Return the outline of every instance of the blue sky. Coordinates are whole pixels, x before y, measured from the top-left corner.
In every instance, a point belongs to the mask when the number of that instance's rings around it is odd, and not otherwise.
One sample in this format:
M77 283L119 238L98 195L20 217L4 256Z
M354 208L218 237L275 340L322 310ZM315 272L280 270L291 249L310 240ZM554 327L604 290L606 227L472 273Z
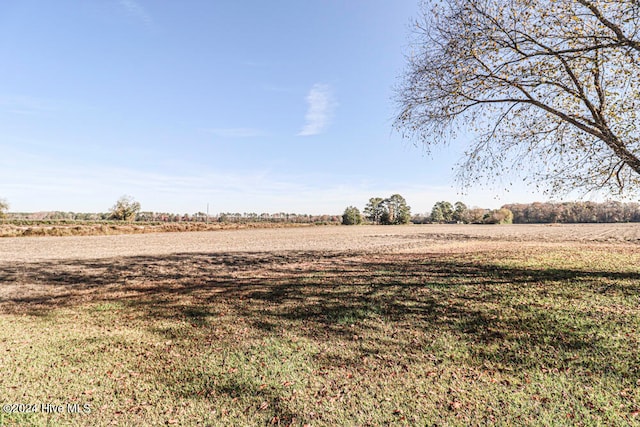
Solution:
M393 88L403 68L411 21L418 11L417 0L285 0L271 1L243 0L194 1L109 0L71 1L16 0L0 2L0 150L0 197L8 200L12 211L58 210L84 212L106 212L121 195L129 194L141 203L143 210L191 213L205 210L208 202L211 212L258 212L341 213L348 204L362 208L370 197L403 194L415 212L427 212L437 200L458 200L484 207L546 198L522 189L506 193L495 187L468 190L468 194L458 194L453 168L461 155L461 140L425 156L421 148L401 139L391 126L394 113Z

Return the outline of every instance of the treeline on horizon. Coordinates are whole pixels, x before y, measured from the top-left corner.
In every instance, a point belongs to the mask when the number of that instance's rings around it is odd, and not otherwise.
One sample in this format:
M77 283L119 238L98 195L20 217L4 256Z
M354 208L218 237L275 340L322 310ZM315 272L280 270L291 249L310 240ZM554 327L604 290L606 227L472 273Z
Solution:
M507 204L502 207L510 210L513 214L513 223L529 224L538 223L608 223L631 222L640 222L640 203L632 202L607 201L602 203L587 201L585 202L537 202L526 204Z
M212 222L235 223L261 222L278 223L340 223L341 219L340 215L314 215L278 212L280 213L237 213L227 212L208 215L202 212L180 214L164 212L136 212L133 222L142 222L160 223L169 222ZM5 214L5 219L11 221L51 221L62 222L67 221L71 222L75 221L98 222L114 220L113 212L93 213L82 213L57 211L27 213L13 212Z
M492 210L480 208L467 208L462 202L457 202L453 205L445 200L435 204L430 214L416 215L412 217L412 223L458 223L481 224L509 223L518 224L578 223L609 223L640 222L640 203L632 202L625 203L617 201L595 202L590 201L558 202L542 202L507 204L496 210Z
M640 203L611 201L603 202L542 202L507 204L500 208L511 211L513 224L560 223L601 223L640 222ZM342 222L342 215L316 215L289 213L219 213L211 216L201 212L190 214L179 214L163 212L137 212L134 222L222 222L241 223L256 222L313 224L318 223L338 224ZM11 221L110 221L112 213L83 213L52 211L48 212L20 213L16 212L6 214L5 219ZM415 224L453 222L486 223L487 215L500 211L480 208L469 208L463 217L457 216L451 219L434 217L433 213L411 215L411 222ZM454 209L461 206L452 205Z
M495 219L505 221L501 223L526 224L556 224L640 222L640 203L630 202L625 203L617 201L595 202L548 202L516 203L503 205L500 209L494 210L479 208L468 208L462 203L457 201L455 205L443 201L435 204L430 214L414 215L411 222L421 224L434 223L498 224L502 222Z

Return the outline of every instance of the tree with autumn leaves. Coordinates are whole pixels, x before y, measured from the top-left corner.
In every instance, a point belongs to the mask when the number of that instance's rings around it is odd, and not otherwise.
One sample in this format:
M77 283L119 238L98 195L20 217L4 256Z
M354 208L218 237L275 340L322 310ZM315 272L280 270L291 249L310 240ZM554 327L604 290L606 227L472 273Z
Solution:
M446 143L459 131L472 131L477 137L468 145L458 178L466 186L511 175L532 181L550 193L564 193L577 189L618 193L637 192L640 182L640 1L632 0L441 0L422 2L420 18L415 22L413 42L407 55L407 67L397 91L398 112L394 125L406 137L417 139L428 148Z
M139 202L135 201L132 196L125 195L120 198L110 210L110 214L109 218L114 220L125 221L133 221L140 210L141 206Z

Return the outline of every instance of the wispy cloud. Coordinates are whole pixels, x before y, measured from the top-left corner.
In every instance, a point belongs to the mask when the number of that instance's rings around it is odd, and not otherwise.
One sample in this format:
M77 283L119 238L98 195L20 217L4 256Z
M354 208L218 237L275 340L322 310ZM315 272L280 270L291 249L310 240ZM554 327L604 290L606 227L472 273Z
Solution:
M320 134L325 130L329 123L336 105L333 99L330 86L326 84L316 83L310 90L306 98L308 105L308 109L305 118L306 122L303 128L298 134L298 136L311 136Z
M250 138L264 136L265 132L261 130L252 128L206 128L201 131L206 132L222 138Z
M126 10L128 14L141 20L145 25L150 26L153 21L150 14L146 10L143 6L140 5L137 1L133 0L120 0L119 2L122 7Z

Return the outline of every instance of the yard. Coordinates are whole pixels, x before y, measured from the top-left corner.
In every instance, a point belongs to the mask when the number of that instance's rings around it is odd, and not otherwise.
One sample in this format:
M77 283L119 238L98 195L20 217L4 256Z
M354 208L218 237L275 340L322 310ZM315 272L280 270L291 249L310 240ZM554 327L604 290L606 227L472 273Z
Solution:
M317 227L102 236L0 238L0 354L2 402L1 425L371 425L640 425L640 226L618 225L508 226L401 226Z

